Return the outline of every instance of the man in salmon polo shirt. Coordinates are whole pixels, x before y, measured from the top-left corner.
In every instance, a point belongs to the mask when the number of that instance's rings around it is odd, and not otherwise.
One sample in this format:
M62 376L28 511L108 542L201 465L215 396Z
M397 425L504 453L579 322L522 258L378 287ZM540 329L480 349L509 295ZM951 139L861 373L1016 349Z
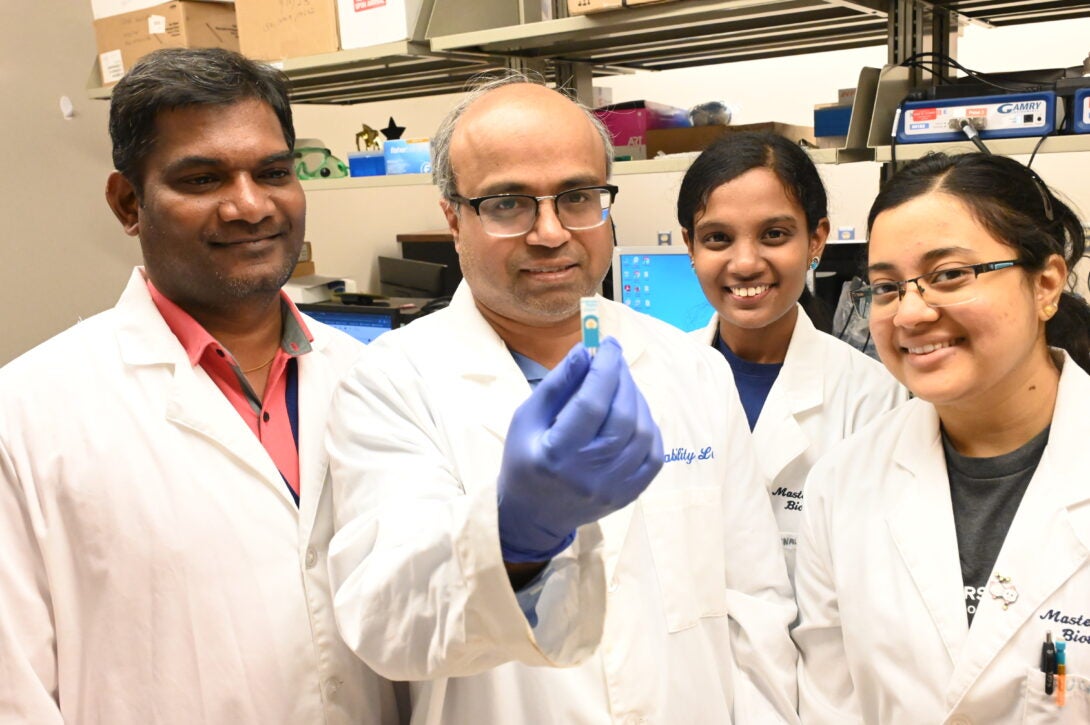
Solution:
M0 722L137 724L158 723L397 723L393 687L369 671L340 640L333 619L325 562L332 524L322 439L332 389L363 347L345 335L303 316L281 291L297 260L304 235L305 196L292 168L294 129L283 74L225 50L157 50L137 64L114 88L109 112L115 171L107 178L106 199L126 234L139 238L145 266L136 268L116 306L71 328L0 369Z

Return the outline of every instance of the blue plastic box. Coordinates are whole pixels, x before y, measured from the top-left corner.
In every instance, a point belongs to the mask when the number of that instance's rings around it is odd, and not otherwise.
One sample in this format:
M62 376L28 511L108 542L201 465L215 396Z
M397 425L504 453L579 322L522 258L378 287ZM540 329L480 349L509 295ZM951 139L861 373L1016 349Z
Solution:
M386 175L385 159L382 151L374 150L369 151L351 152L348 155L349 167L350 175L354 177Z
M1074 97L1074 106L1072 110L1074 131L1079 134L1090 133L1090 87L1077 90Z
M814 109L814 137L836 137L847 136L853 106L846 105Z

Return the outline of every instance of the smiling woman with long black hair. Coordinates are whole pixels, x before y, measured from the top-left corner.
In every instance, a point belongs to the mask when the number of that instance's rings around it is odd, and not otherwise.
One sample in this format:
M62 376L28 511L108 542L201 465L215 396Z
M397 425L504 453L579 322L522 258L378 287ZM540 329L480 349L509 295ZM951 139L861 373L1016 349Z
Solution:
M853 293L859 312L866 315L882 362L917 398L877 421L817 465L809 476L796 582L801 621L793 633L801 650L800 691L802 719L808 723L1090 723L1090 638L1073 623L1090 621L1090 482L1085 473L1086 423L1090 397L1087 350L1090 310L1064 287L1086 244L1080 220L1030 170L1010 159L980 154L927 157L904 168L880 193L869 214L869 284ZM1066 680L1041 671L1044 648L1050 670L1056 643L1067 647Z

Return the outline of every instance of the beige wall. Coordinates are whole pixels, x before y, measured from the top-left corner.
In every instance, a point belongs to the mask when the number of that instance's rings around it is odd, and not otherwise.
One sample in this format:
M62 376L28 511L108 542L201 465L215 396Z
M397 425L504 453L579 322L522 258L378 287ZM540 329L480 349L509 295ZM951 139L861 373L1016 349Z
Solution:
M0 179L0 196L4 211L4 228L0 233L0 364L83 318L113 304L132 266L139 258L137 243L123 235L103 199L104 182L110 169L106 102L87 100L85 88L95 53L89 2L78 0L40 0L36 2L0 2L0 83L5 97L0 106L0 134L4 164ZM63 119L58 100L66 94L76 106L74 119Z
M3 281L0 292L0 365L82 318L113 305L139 253L137 242L123 235L102 199L104 181L111 168L106 124L107 102L86 100L85 88L95 54L89 3L84 0L3 1L0 5L0 80L7 96L0 109L7 172L0 177L0 193L7 222L0 238ZM861 65L882 65L885 49L874 48L695 69L611 78L600 82L612 88L614 102L643 98L685 107L704 100L720 99L735 107L737 123L770 120L807 124L813 104L834 100L837 89L853 85ZM363 290L377 288L374 259L377 254L399 254L395 234L443 227L435 190L431 186L309 192L308 237L313 243L319 273L352 276ZM993 30L969 27L958 53L965 64L988 72L1013 68L1009 47L1034 48L1028 63L1034 67L1077 65L1090 49L1090 20L1071 21ZM344 159L362 122L380 128L392 114L411 136L428 136L456 97L448 96L346 107L297 106L296 123L300 137L318 137ZM654 243L656 231L669 230L680 240L672 209L681 173L616 177L622 190L616 210L619 238L623 244ZM830 190L832 224L861 226L877 188L878 167L875 163L821 168ZM1043 155L1034 164L1046 179L1090 214L1090 190L1083 178L1088 155ZM77 116L64 121L57 104L63 94L73 99Z

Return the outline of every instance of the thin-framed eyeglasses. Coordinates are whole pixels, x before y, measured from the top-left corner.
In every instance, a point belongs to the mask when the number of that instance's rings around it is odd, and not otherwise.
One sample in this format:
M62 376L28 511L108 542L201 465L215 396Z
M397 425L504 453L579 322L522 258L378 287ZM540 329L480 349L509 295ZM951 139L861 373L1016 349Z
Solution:
M974 301L977 296L977 278L982 274L1022 265L1020 260L1004 260L942 269L927 273L914 278L900 281L885 281L852 289L849 294L856 313L872 320L888 318L895 314L907 292L910 284L914 284L924 303L933 308L964 304Z
M599 186L578 187L552 195L539 196L516 194L500 194L469 198L456 195L450 197L455 201L469 204L481 220L483 231L497 237L512 237L521 236L530 232L537 220L540 202L552 199L559 223L567 230L580 231L599 227L608 220L610 209L618 192L618 187L606 184Z

